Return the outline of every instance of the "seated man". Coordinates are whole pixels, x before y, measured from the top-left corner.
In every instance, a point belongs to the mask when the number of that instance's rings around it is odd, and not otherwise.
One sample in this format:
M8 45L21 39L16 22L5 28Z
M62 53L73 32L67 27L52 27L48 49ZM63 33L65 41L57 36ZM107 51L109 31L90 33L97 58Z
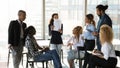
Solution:
M28 49L28 56L29 58L33 58L35 62L36 61L44 61L53 60L54 66L54 68L62 68L62 67L59 56L56 51L57 50L49 50L49 48L43 48L38 45L34 37L34 36L36 33L36 31L34 27L33 26L29 26L26 30L26 39L25 44ZM44 54L41 52L46 52ZM39 51L40 48L41 51Z

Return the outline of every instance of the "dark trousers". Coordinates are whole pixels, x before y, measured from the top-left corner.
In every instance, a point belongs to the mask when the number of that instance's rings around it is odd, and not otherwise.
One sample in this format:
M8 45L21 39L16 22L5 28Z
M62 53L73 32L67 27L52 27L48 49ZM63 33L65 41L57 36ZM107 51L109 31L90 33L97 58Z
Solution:
M85 54L84 61L83 68L86 68L87 65L89 60L89 55L91 54L87 53L87 50L92 51L94 49L95 45L95 40L85 40L85 45L84 43L85 49Z
M88 56L90 57L89 64L88 68L95 68L95 66L99 66L103 68L115 68L117 63L117 58L109 57L108 60L106 60L102 58L96 57L98 56L90 55L92 56Z
M96 42L97 46L97 48L100 52L101 50L101 45L100 38L98 36Z

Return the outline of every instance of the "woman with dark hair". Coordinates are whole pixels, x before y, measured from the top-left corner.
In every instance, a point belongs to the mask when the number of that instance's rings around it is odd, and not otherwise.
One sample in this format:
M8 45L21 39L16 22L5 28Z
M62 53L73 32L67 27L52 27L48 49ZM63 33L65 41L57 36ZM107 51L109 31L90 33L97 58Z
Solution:
M29 26L26 30L26 36L27 34L25 44L26 48L27 46L28 52L28 56L29 58L33 58L34 61L44 61L53 60L54 64L54 68L62 68L62 67L59 56L56 51L57 50L49 50L49 48L45 47L40 47L37 43L35 38L34 37L35 33L36 35L36 31L34 27L33 26ZM44 54L41 52L46 52ZM39 51L40 50L42 51Z
M89 58L89 56L88 58L89 54L88 55L87 50L92 51L94 49L95 45L95 36L91 33L96 31L94 30L96 29L95 26L94 16L91 14L87 14L85 18L85 24L83 32L83 36L85 41L84 45L85 49L85 59L84 63L83 68L86 68Z
M112 22L110 18L105 12L108 8L108 5L103 6L105 5L97 5L96 10L97 15L99 16L99 20L97 26L97 32L93 32L93 35L97 36L97 48L100 52L101 48L101 45L99 37L100 27L104 24L109 25L112 29Z
M49 24L49 35L51 36L50 45L50 50L56 49L56 50L60 57L61 53L60 54L62 46L63 43L61 35L62 35L63 31L63 24L62 24L60 19L59 21L59 17L57 13L54 13L52 16L52 17Z

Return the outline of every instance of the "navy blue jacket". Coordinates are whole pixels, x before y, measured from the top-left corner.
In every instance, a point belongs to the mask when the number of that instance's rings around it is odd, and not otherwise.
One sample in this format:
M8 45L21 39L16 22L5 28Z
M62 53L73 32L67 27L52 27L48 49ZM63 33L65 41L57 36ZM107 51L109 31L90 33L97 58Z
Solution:
M101 16L98 22L97 29L98 34L100 30L100 28L101 26L105 24L110 26L112 29L112 22L110 18L107 14L103 14L105 15Z

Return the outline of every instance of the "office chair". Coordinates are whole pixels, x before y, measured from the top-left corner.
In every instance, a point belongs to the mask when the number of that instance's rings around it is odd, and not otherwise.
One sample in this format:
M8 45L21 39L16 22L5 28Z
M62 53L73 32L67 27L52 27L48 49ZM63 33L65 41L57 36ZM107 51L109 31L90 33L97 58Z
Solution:
M115 53L117 57L119 57L120 60L120 51L116 50L115 49ZM116 68L120 68L120 67L116 67Z
M79 68L82 68L82 60L84 60L84 56L83 58L80 58L80 51L85 51L85 48L80 46L77 47L78 53L79 64Z
M27 56L26 68L28 68L28 64L30 64L31 68L34 68L34 63L38 64L36 63L41 62L42 64L42 68L45 68L44 63L45 62L46 62L46 68L48 68L48 61L35 61L33 59L29 59L28 54L27 52L26 56Z

